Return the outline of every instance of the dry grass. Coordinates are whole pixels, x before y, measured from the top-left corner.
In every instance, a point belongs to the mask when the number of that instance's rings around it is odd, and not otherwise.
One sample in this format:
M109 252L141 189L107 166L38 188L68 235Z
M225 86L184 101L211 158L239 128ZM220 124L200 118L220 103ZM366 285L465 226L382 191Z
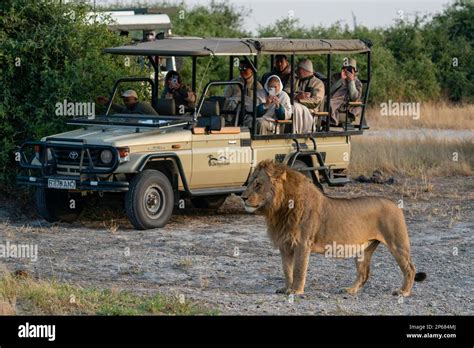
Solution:
M352 147L351 162L349 166L349 172L352 177L360 175L370 176L374 170L378 169L389 175L396 174L422 178L426 183L426 190L430 189L428 178L432 176L473 175L474 155L474 142L470 140L453 140L449 141L428 137L422 140L415 139L370 138L361 136L352 138ZM457 162L455 156L457 152Z
M373 129L408 128L452 129L463 130L474 130L474 105L469 105L459 106L440 103L439 104L431 103L421 103L420 108L420 115L419 120L409 116L382 116L380 105L370 107L367 111L367 118L369 126Z
M29 277L16 277L4 269L0 274L0 315L123 315L211 315L217 313L190 301L183 301L182 296L164 296L160 295L148 296L140 296L129 292L112 289L83 288L53 281L36 280Z

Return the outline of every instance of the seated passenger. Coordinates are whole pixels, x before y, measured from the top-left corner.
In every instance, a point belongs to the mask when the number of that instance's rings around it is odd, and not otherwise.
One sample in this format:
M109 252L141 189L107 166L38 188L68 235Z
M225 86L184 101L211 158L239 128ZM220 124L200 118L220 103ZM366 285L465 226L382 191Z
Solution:
M283 85L279 77L275 75L271 75L267 80L263 89L257 92L258 105L257 108L257 134L271 134L275 133L277 125L273 120L286 120L291 118L291 112L292 108L289 95L283 90ZM251 128L252 118L248 117L246 120L246 124Z
M180 74L173 70L169 70L165 77L165 86L162 93L161 98L168 99L174 99L176 104L176 112L179 114L183 114L194 109L196 100L196 94L188 87L183 83Z
M289 63L288 59L286 55L275 55L274 65L272 71L267 73L262 76L262 83L266 82L269 76L274 75L278 76L282 82L283 86L283 90L289 95L291 91L291 85L290 78L292 75L295 79L295 75L291 71L291 67Z
M315 113L322 108L325 92L325 88L324 84L321 80L314 76L313 66L311 60L305 59L298 62L297 75L297 79L295 85L295 102L293 106L293 132L296 134L302 134L311 133L315 130L315 126L318 120L314 117Z
M308 59L304 59L298 63L297 76L295 87L295 100L306 106L313 111L323 111L319 109L324 99L325 93L325 87L323 82L314 75L313 66L312 62Z
M340 122L338 116L339 112L346 112L347 102L350 101L356 101L360 99L362 95L362 84L357 75L356 59L349 59L345 58L340 77L331 88L331 97L330 101L331 117L331 123L336 125ZM350 122L354 121L357 116L360 115L362 108L359 106L351 106L349 108Z
M253 111L254 78L254 73L249 61L245 60L241 60L239 66L240 76L232 80L244 83L245 105L246 113L252 113ZM236 116L239 116L241 99L241 89L236 85L227 85L224 91L224 96L226 99L224 106L224 110L236 111ZM234 115L226 115L226 123L233 124L233 119ZM262 90L262 85L257 81L257 91Z
M139 102L137 93L133 90L126 90L121 95L123 102L125 106L114 104L111 105L111 109L112 109L118 113L125 114L134 114L155 115L159 115L156 111L149 103L143 102ZM99 96L97 99L98 103L105 105L109 102L108 98L104 96Z

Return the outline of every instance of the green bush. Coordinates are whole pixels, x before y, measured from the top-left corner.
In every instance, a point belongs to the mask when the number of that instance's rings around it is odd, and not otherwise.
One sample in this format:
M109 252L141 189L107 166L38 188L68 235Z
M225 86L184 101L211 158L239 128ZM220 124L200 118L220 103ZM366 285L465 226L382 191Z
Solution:
M309 27L300 26L298 20L285 18L267 26L258 28L258 36L265 37L278 36L292 38L368 39L373 42L372 55L372 84L369 101L373 103L378 103L389 99L405 101L439 101L472 103L474 99L474 65L470 63L474 60L473 46L474 42L474 4L469 1L458 0L432 19L416 17L413 21L399 21L386 30L380 28L370 29L360 26L352 30L338 23L328 27L315 26ZM312 57L316 67L321 71L325 71L323 60ZM336 58L331 69L338 70L341 62ZM363 58L359 66L362 75L365 67ZM452 63L456 57L458 65Z
M1 5L0 26L0 64L2 68L0 76L0 170L0 184L12 183L12 176L16 173L12 168L18 167L14 161L15 148L27 139L36 140L43 136L56 133L67 129L64 116L55 115L56 103L65 101L72 102L91 102L99 95L108 94L117 77L143 74L136 64L131 63L129 68L124 64L124 57L103 54L102 48L124 44L125 39L109 31L104 24L90 23L86 20L87 7L73 3L61 4L57 1L49 0L34 1L28 0L4 0Z
M453 5L448 7L444 12L434 17L432 21L428 22L423 29L423 35L426 46L426 52L436 68L436 75L442 92L445 98L455 102L474 103L474 66L472 63L474 60L474 3L471 1L456 1Z

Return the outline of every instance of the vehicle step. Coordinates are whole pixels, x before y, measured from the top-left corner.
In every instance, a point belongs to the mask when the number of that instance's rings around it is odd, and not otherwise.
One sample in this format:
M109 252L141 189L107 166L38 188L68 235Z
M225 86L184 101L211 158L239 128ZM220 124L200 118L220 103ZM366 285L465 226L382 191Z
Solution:
M295 170L301 171L305 171L328 170L329 168L325 166L319 166L315 167L313 167L299 168Z
M346 177L341 177L339 178L329 178L328 183L329 186L340 186L345 184L350 183L350 179Z
M240 187L226 187L220 188L206 189L208 188L202 189L194 189L190 191L193 197L194 196L202 196L215 195L224 194L237 193L241 193L245 191L246 187L238 186Z

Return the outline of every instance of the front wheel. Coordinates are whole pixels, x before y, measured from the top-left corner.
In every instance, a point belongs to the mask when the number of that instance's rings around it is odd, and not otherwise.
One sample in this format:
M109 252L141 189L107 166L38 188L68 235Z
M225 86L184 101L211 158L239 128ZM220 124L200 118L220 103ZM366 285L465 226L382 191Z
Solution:
M71 222L75 221L79 216L83 209L83 200L81 196L67 191L47 188L43 187L39 187L36 191L35 198L37 210L38 214L48 222L54 222L58 221Z
M172 214L174 203L174 196L171 184L167 176L160 172L155 170L145 170L134 177L131 181L130 186L125 198L125 210L128 217L133 226L137 229L142 230L154 228L159 228L165 226Z

